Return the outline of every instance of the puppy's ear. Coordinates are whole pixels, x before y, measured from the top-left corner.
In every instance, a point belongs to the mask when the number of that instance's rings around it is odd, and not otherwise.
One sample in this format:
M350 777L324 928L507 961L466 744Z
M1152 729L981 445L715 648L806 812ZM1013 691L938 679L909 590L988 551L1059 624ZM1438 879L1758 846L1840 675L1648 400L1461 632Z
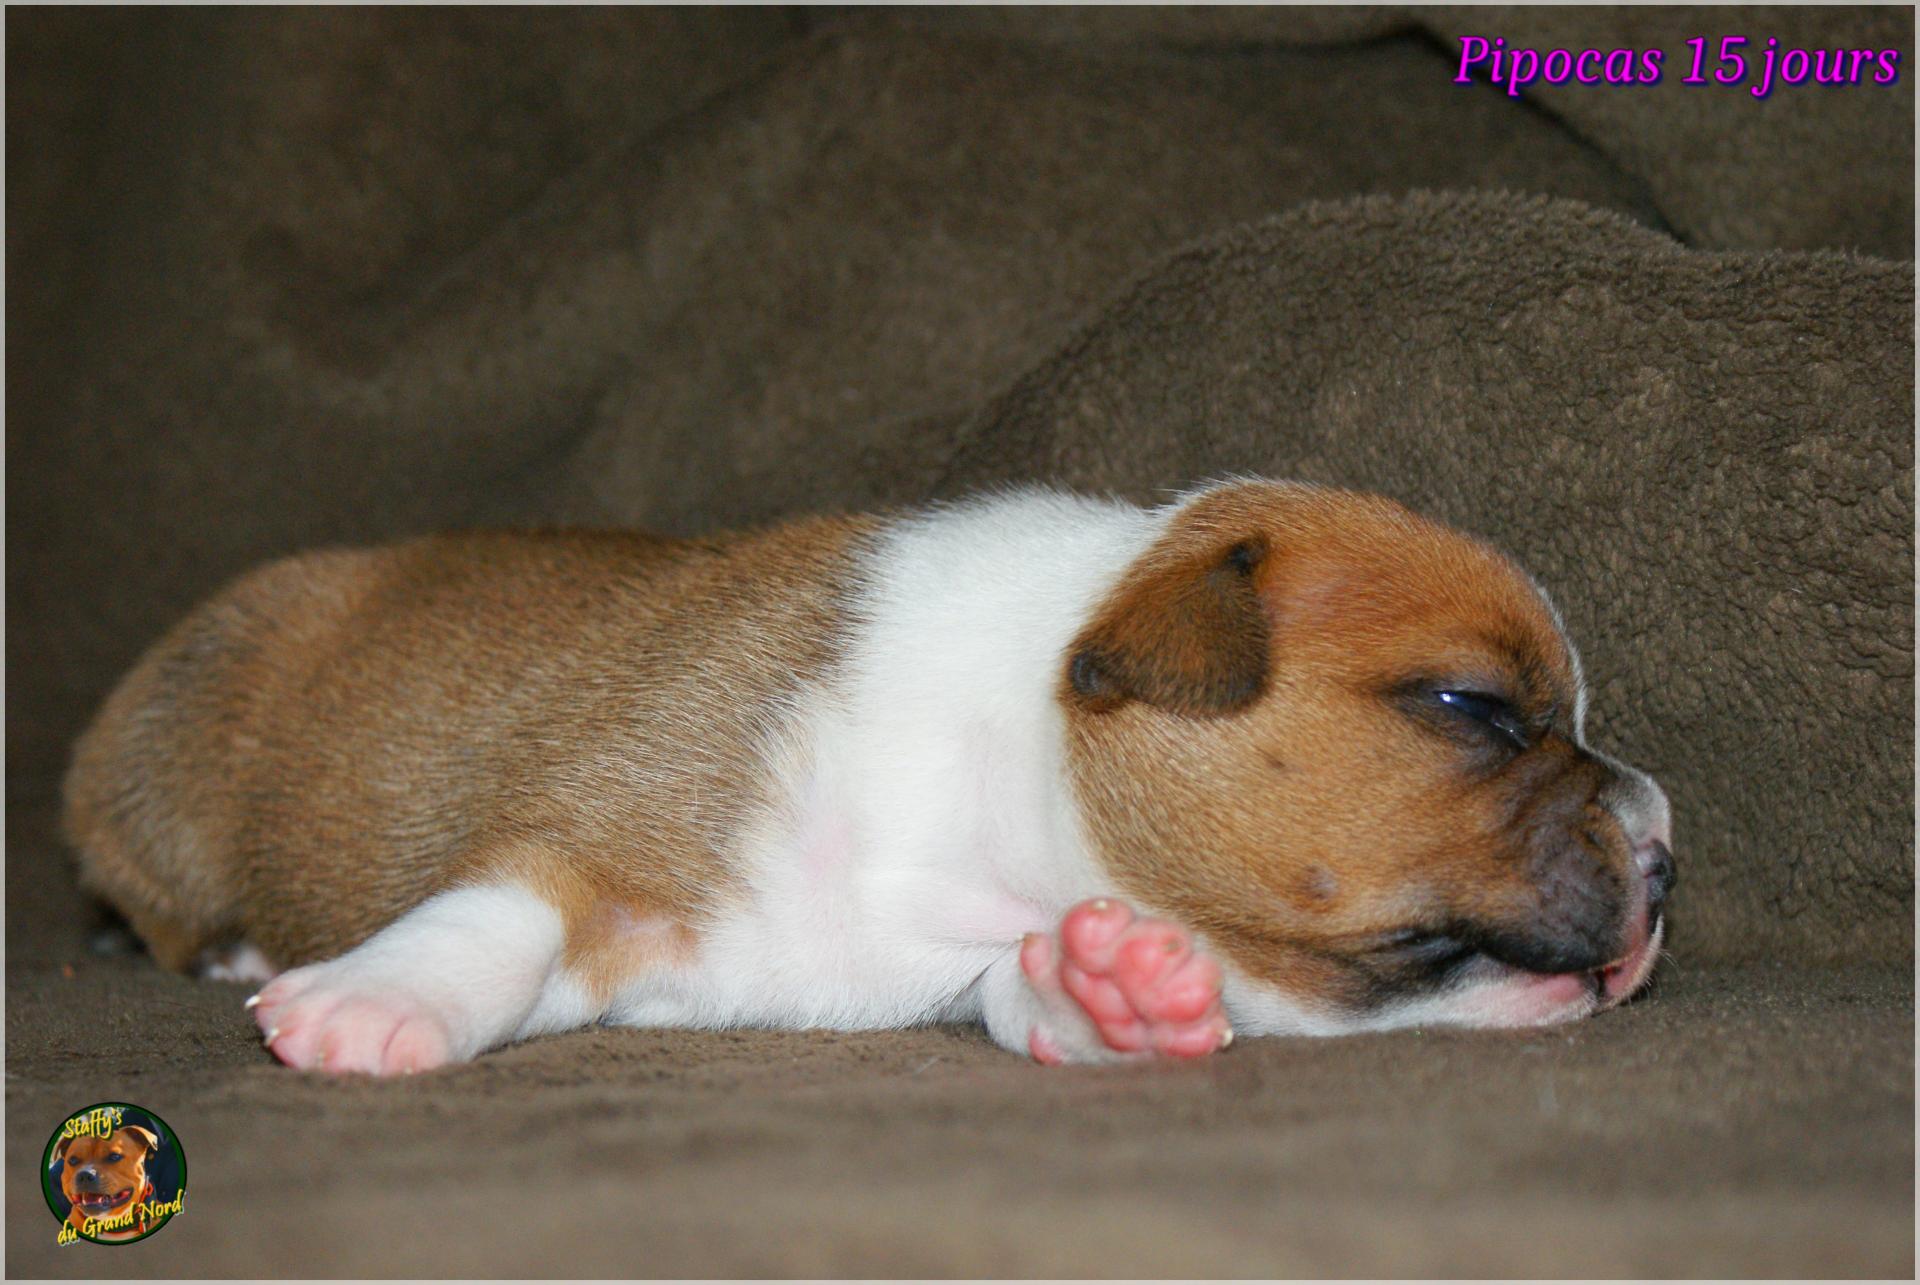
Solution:
M1104 604L1068 651L1068 697L1082 707L1100 713L1134 699L1184 715L1207 716L1230 713L1251 704L1263 691L1267 677L1270 628L1258 593L1257 572L1270 554L1263 535L1234 536L1211 532L1150 551Z
M156 1151L160 1145L160 1140L155 1133L143 1127L137 1126L123 1126L115 1135L118 1142L120 1135L133 1135L135 1139L139 1141L149 1155Z
M53 1150L53 1163L58 1164L64 1161L67 1150L75 1139L75 1135L69 1135L59 1139Z

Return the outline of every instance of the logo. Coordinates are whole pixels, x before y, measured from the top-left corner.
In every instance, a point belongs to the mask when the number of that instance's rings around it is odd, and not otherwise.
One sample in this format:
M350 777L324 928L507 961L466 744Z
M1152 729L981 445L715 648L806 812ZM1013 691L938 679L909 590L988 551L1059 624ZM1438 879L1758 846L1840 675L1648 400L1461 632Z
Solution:
M127 1103L99 1103L72 1114L55 1129L42 1156L43 1192L60 1227L55 1240L62 1246L87 1241L98 1244L128 1244L154 1234L184 1208L187 1167L183 1148L174 1132L153 1112Z

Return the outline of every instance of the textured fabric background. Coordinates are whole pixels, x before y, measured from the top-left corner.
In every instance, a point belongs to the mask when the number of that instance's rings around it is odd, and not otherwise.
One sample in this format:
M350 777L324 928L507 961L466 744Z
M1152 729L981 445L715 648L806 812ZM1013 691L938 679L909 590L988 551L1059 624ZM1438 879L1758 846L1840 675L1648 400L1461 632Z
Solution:
M99 1250L55 1251L27 1158L65 1109L126 1096L168 1117L191 1148L195 1208L143 1249L115 1251L115 1272L1355 1273L1912 1273L1913 13L1898 9L1375 9L8 11L8 1270L97 1274ZM1590 670L1596 740L1657 772L1674 797L1681 874L1671 960L1652 999L1568 1032L1251 1042L1205 1068L1050 1073L1003 1057L963 1030L851 1037L598 1032L546 1040L405 1086L308 1083L279 1071L251 1039L234 990L161 976L143 958L95 958L47 807L74 734L143 646L226 577L293 548L483 522L572 521L702 531L808 510L924 500L1006 480L1053 480L1145 497L1224 471L1263 471L1383 490L1508 546L1553 589ZM1902 50L1898 86L1783 87L1770 97L1680 84L1691 35ZM1665 48L1667 80L1632 90L1451 84L1458 36L1528 45ZM259 1199L262 1165L298 1175L306 1203Z
M1469 529L1493 533L1553 591L1589 671L1594 736L1661 779L1673 799L1689 909L1673 945L1693 958L1912 958L1912 425L1913 357L1912 266L1828 254L1754 256L1688 251L1666 237L1569 203L1449 194L1312 206L1186 251L1157 269L976 420L939 489L1038 475L1144 495L1161 479L1248 470L1386 490Z

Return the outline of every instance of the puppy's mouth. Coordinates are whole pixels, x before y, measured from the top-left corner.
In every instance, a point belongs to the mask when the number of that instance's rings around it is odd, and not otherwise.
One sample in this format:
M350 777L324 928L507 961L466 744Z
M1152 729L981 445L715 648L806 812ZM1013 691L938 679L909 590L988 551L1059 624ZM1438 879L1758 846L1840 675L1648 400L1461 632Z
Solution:
M1623 1002L1639 991L1649 977L1658 959L1660 944L1664 935L1664 916L1655 911L1649 923L1643 920L1629 951L1618 960L1597 970L1591 975L1594 994L1601 1007L1608 1008Z
M95 1193L83 1192L74 1194L74 1204L90 1215L97 1215L120 1208L131 1201L134 1191L130 1188L117 1193Z
M1597 967L1566 969L1543 968L1540 953L1520 947L1514 938L1493 934L1471 939L1450 935L1422 933L1403 935L1388 950L1403 981L1387 983L1392 990L1409 984L1426 997L1407 1001L1401 1015L1479 1026L1531 1026L1573 1020L1620 1005L1643 988L1657 964L1664 935L1664 915L1643 907L1624 951L1614 959Z
M1658 914L1640 919L1628 950L1613 961L1598 968L1563 973L1537 972L1502 964L1505 978L1490 979L1464 996L1472 1024L1494 1026L1534 1026L1574 1020L1623 1004L1644 986L1657 963L1664 932L1664 918Z

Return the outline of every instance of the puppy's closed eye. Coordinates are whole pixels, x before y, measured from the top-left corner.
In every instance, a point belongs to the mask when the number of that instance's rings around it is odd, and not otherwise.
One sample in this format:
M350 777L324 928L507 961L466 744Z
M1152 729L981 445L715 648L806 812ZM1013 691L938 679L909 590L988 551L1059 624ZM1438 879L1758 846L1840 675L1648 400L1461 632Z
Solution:
M1509 755L1531 749L1542 729L1533 728L1514 702L1496 692L1451 681L1416 677L1388 688L1387 699L1403 713L1438 733L1461 743L1491 747Z
M1468 723L1483 727L1517 750L1528 749L1532 740L1524 719L1506 699L1483 692L1443 689L1433 693L1435 701Z

